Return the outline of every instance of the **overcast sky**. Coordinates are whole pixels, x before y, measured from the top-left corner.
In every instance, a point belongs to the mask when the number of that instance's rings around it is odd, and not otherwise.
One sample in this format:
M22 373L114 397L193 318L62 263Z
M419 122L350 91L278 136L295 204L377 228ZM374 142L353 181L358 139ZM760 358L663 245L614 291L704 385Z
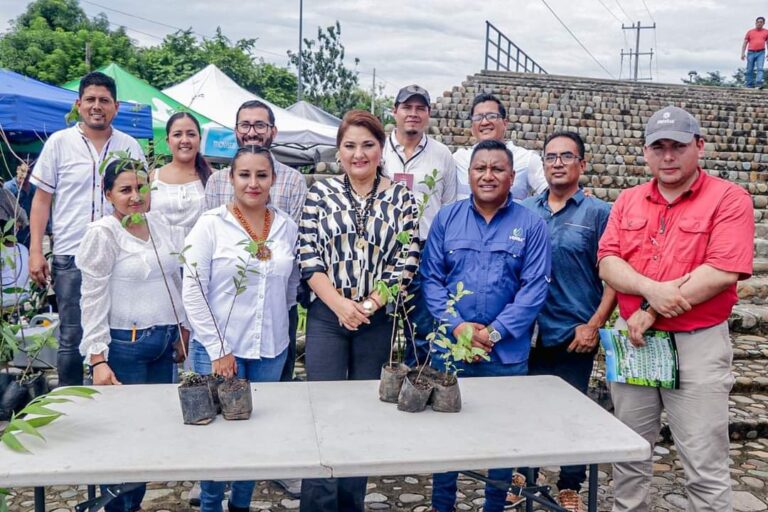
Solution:
M350 66L354 57L360 58L360 83L370 88L374 68L387 93L393 95L400 86L412 83L423 85L436 97L483 68L485 21L489 20L550 73L605 78L627 78L629 65L626 58L622 69L620 51L634 46L636 32L622 31L621 25L639 21L644 25L656 24L656 30L641 30L640 52L655 51L653 66L646 57L640 59L640 76L676 84L692 70L704 71L719 70L729 77L741 64L739 54L744 35L758 15L768 15L768 3L756 0L550 0L442 0L389 0L385 2L370 0L304 0L304 38L315 38L318 26L326 27L339 20ZM142 0L81 0L81 5L90 17L104 11L112 23L124 26L140 45L156 45L173 27L192 28L198 35L211 36L218 25L230 39L258 38L256 56L282 66L289 65L285 50L298 48L299 0L191 0L162 2ZM0 0L0 32L8 29L10 21L25 10L27 0ZM547 3L599 62L595 62L547 8Z

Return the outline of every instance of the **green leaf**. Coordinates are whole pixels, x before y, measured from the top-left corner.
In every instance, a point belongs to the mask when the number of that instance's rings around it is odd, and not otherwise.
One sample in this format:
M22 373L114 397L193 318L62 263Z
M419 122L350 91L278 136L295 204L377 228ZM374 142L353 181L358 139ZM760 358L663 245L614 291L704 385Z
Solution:
M89 387L79 386L73 386L71 387L58 388L53 391L49 392L46 396L71 396L85 398L90 398L94 395L101 393L97 390Z
M21 410L19 414L33 414L42 416L59 415L64 415L64 413L59 412L33 402L28 405Z
M1 441L12 450L18 452L27 453L31 453L27 448L23 446L21 442L16 438L16 436L9 432L5 432L0 438L0 442Z
M49 424L62 416L60 415L45 416L41 416L27 419L25 418L26 422L34 427L38 428Z
M9 423L8 429L13 430L17 429L27 434L32 435L41 439L45 439L44 438L41 433L24 419L20 418L16 418Z

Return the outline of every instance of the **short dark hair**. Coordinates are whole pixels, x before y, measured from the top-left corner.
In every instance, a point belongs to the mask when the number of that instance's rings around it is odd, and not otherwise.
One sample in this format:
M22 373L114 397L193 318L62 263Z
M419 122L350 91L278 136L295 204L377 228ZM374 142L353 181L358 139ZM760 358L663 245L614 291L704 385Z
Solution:
M238 109L236 115L236 124L239 119L239 115L242 110L253 109L261 108L266 110L268 114L269 123L275 126L275 115L270 106L263 102L259 100L250 100L243 103Z
M95 71L86 75L81 79L78 92L79 94L79 98L82 98L85 89L90 86L103 86L109 91L114 101L117 101L117 89L116 84L113 78L101 72Z
M499 113L503 119L506 119L507 113L506 109L502 103L495 95L487 93L483 93L476 96L473 101L470 112L470 116L474 115L474 110L478 104L490 101L497 103L499 109Z
M470 166L471 168L471 163L477 152L482 150L497 151L504 151L507 157L511 169L514 173L514 158L512 153L503 142L492 139L484 140L478 143L474 148L470 160Z
M760 16L756 18L756 22L762 20L764 23L765 21L765 17L761 16Z
M273 157L269 149L265 147L257 145L246 145L238 148L230 163L230 176L232 176L234 172L236 163L239 158L246 154L263 155L268 159L270 167L272 171L273 177L276 176L274 161Z
M548 144L553 140L557 138L567 138L571 140L576 144L578 152L578 156L583 160L585 156L585 146L584 142L582 138L578 133L571 131L559 131L551 134L545 139L544 148L545 152Z

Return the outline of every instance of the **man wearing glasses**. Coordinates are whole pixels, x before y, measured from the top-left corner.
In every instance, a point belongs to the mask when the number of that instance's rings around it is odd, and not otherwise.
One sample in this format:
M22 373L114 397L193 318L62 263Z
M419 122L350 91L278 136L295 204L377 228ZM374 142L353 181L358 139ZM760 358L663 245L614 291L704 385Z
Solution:
M491 94L483 93L474 98L471 110L471 133L477 142L485 140L494 140L505 142L505 134L507 126L506 110L499 99ZM515 146L511 140L505 144L514 156L514 164L515 176L512 188L512 196L515 201L521 202L532 194L539 194L545 191L547 187L541 159L536 152ZM464 199L469 197L470 192L468 171L470 158L474 147L458 149L453 156L456 163L456 168L458 184L458 199Z
M606 227L610 212L609 204L592 196L586 196L579 186L579 179L586 167L584 142L578 134L573 132L556 132L547 137L544 146L544 175L550 190L524 200L523 205L535 212L547 223L552 253L552 276L546 301L537 318L538 335L529 357L529 375L557 375L586 395L598 343L598 331L610 316L616 304L615 291L601 282L597 266L598 243ZM578 493L586 477L586 465L562 466L557 484L559 502L564 509L578 512L585 509Z
M256 145L269 149L277 135L274 113L268 105L258 100L251 100L242 104L236 115L235 134L239 146ZM298 224L300 220L303 207L308 190L305 180L301 173L273 158L275 179L270 191L270 204L288 214ZM206 208L211 209L232 202L234 192L230 179L229 167L213 173L206 184L205 193ZM289 310L289 334L290 338L285 368L280 381L292 381L296 356L296 333L298 322L298 310L295 302ZM297 479L275 480L294 498L300 497L301 480ZM191 493L190 503L196 505L197 485Z
M256 145L269 149L277 135L274 113L269 106L257 99L243 103L239 108L236 116L235 133L239 148L246 145ZM296 170L274 159L276 177L270 193L271 204L290 215L298 225L304 202L307 192L307 186L303 176ZM206 208L211 209L231 202L233 195L233 190L230 180L228 167L214 173L209 179L205 188Z

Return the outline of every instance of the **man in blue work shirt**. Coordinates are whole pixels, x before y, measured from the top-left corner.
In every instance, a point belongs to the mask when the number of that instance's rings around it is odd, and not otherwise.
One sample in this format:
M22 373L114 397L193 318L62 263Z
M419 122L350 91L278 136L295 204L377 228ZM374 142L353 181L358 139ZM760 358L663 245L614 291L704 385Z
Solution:
M529 375L557 375L586 395L598 343L598 331L608 319L616 304L615 290L603 285L598 273L597 260L598 242L604 231L610 214L610 204L591 196L587 197L579 186L579 180L586 166L584 141L575 132L558 132L550 135L545 141L543 158L545 178L550 190L525 200L523 204L542 217L547 224L552 248L552 278L547 299L537 319L538 337L529 357ZM586 465L562 467L557 485L561 507L577 512L585 509L578 493L586 477Z
M424 292L428 308L433 317L449 325L449 331L455 339L460 332L472 332L472 345L485 351L490 359L486 361L477 357L471 363L457 362L461 376L480 377L526 375L532 324L546 298L550 268L549 238L545 222L534 213L514 202L510 191L514 179L513 156L503 143L496 140L481 141L474 149L469 166L470 197L442 208L433 222L425 247L421 264ZM432 507L439 512L453 511L456 497L457 472L433 474ZM506 492L487 484L484 511L501 512L505 505ZM459 283L472 293L461 298L455 305L456 316L445 313L449 295L455 294ZM512 477L512 469L491 469L489 478L509 483ZM438 352L433 359L433 367L443 370L443 361Z

